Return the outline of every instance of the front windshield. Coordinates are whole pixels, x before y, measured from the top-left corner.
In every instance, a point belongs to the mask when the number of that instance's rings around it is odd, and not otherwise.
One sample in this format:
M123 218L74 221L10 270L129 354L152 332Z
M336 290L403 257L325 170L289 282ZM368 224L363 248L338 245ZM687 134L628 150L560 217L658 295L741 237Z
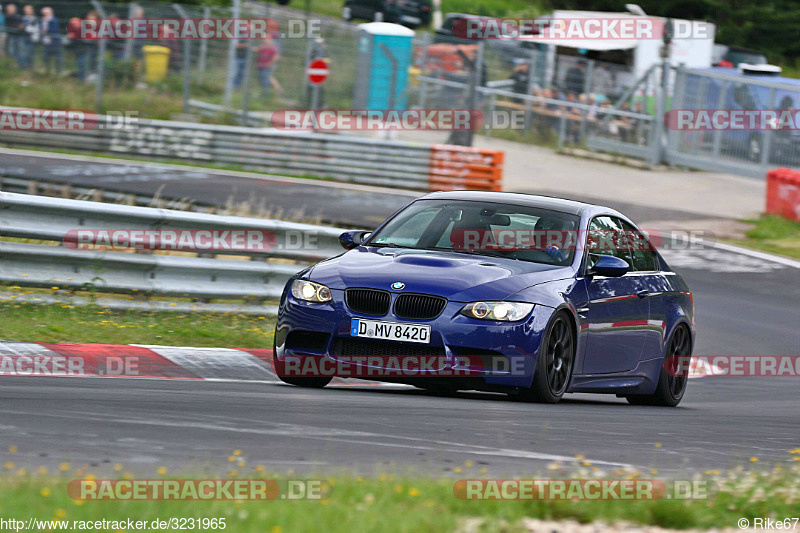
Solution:
M571 264L574 255L579 220L577 216L545 209L505 204L471 201L435 200L420 200L411 204L371 236L366 246L397 247L428 250L438 250L498 257L563 266Z

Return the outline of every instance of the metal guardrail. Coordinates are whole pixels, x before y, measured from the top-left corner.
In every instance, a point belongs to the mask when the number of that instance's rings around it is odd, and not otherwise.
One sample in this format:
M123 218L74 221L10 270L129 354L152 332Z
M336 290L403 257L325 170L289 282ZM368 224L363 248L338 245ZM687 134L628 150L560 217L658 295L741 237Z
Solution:
M143 207L127 206L0 192L0 232L4 237L63 242L68 232L75 229L178 230L210 229L229 230L261 230L274 234L276 246L264 252L214 251L214 257L138 253L74 249L61 246L0 241L0 282L29 287L40 287L152 296L185 297L199 299L242 299L261 301L278 298L288 278L311 262L342 253L337 237L343 230L327 227L272 220L204 214ZM216 256L230 254L225 259Z
M458 189L501 190L502 153L495 150L487 160L474 160L475 149L462 146L417 144L408 142L366 138L309 131L291 131L268 128L263 129L202 124L175 121L141 120L133 124L122 124L114 117L98 116L94 129L52 130L40 131L0 129L0 143L15 146L122 154L133 154L156 158L176 159L219 165L239 165L245 168L285 175L323 177L345 182L421 190L449 190ZM87 122L94 122L94 117L88 117Z
M189 211L205 213L214 213L218 206L200 204L189 198L168 198L152 195L115 191L92 187L34 179L4 176L0 168L0 191L33 195L84 200L90 200L94 202L103 202L115 204L134 205L149 207L155 207L173 210Z
M0 130L0 143L15 146L109 153L142 155L151 158L181 159L209 164L236 165L269 173L330 178L346 182L423 190L428 190L431 146L399 141L371 139L328 133L289 131L142 119L131 125L112 128L102 127L86 130L34 131ZM98 117L98 125L113 124L113 119Z

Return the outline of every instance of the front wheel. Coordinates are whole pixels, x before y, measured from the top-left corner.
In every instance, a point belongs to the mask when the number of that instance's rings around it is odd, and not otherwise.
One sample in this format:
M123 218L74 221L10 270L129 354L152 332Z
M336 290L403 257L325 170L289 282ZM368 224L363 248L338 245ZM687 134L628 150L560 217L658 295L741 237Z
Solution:
M332 378L312 377L290 377L278 376L283 382L292 385L305 388L322 388L329 384Z
M575 356L575 339L574 329L566 313L562 311L556 314L547 329L539 349L537 363L531 388L520 392L520 398L541 403L558 403L566 391L571 377Z
M683 364L685 358L691 356L691 342L688 327L681 325L676 328L669 343L669 348L666 354L665 363L661 368L658 382L655 392L651 395L636 395L626 396L627 401L633 405L645 405L675 407L680 403L685 393L688 381L688 376Z

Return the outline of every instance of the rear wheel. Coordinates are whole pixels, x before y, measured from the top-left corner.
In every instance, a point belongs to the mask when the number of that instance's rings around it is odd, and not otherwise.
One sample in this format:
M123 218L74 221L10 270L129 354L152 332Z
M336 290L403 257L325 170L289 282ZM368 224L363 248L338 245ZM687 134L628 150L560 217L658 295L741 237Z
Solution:
M531 388L520 392L521 399L544 403L557 403L566 391L573 369L575 350L574 330L566 313L561 311L553 318L547 330L540 346L534 378Z
M665 363L661 368L658 382L655 392L651 395L638 395L626 396L627 401L633 405L646 405L675 407L680 403L685 392L689 377L684 369L688 366L681 363L684 358L691 356L691 342L688 328L680 324L672 335L666 355Z

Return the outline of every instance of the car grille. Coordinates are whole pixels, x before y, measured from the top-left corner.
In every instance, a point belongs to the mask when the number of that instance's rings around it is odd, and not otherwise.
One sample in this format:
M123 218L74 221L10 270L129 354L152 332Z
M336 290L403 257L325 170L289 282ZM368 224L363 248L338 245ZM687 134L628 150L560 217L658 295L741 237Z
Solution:
M334 355L338 361L350 362L372 366L395 368L406 370L417 370L421 368L429 370L438 370L444 367L446 360L444 348L421 344L374 340L350 338L339 338L334 345ZM368 361L354 359L356 357L366 357L370 357Z
M389 292L371 289L347 289L345 292L345 300L348 308L355 312L369 315L380 316L386 315L389 310L391 297Z
M398 317L408 319L412 319L427 320L435 318L441 314L447 304L447 300L441 297L419 294L403 294L397 297L394 306L394 314Z

